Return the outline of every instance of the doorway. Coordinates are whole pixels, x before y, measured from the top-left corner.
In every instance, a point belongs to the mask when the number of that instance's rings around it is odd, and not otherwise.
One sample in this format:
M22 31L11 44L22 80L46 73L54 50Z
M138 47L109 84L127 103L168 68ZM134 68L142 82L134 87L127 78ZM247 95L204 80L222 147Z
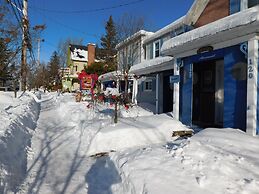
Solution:
M170 85L170 76L173 74L168 74L170 75L165 75L163 78L163 112L165 113L174 111L173 110L173 102L174 94L173 89Z
M214 60L198 63L193 64L193 86L192 117L192 123L201 127L223 127L224 98L224 60L223 59L219 60Z
M163 113L172 112L173 110L173 88L171 84L170 86L170 75L171 77L173 75L173 71L167 71L163 73Z

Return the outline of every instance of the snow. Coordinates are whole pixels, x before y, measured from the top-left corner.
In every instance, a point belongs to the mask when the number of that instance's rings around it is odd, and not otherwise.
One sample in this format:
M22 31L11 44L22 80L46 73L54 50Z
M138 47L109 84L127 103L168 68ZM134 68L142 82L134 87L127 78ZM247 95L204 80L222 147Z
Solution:
M133 40L139 38L137 37L145 36L147 37L152 35L155 33L151 32L148 32L144 30L141 30L137 32L131 36L127 38L118 44L116 45L116 49L118 49L124 45L128 44L129 42Z
M25 174L24 166L26 163L27 152L30 145L30 139L33 132L36 126L36 122L39 114L39 107L37 103L31 98L26 94L20 94L19 93L20 97L14 99L14 93L8 92L0 92L0 134L0 193L13 192L15 193L22 182L24 178Z
M126 118L129 117L134 117L149 116L153 115L153 112L151 110L151 106L146 104L142 103L143 104L133 105L128 109L126 109L122 107L121 108L119 111L120 117Z
M119 96L120 94L118 88L113 88L107 87L104 92L104 95L107 96L111 95L114 96Z
M102 82L114 80L117 80L120 76L121 78L122 74L121 71L114 71L110 72L103 74L99 76L98 80Z
M186 15L185 19L185 23L188 25L196 23L196 22L199 18L202 13L206 7L210 0L195 0L192 5L191 7Z
M73 52L72 50L71 53L71 58L72 60L81 61L88 61L88 51L86 50L81 49L77 48L74 48Z
M221 32L230 30L238 27L243 26L254 23L254 22L258 22L259 18L259 6L257 6L237 13L216 21L196 29L192 30L181 35L175 37L167 41L162 45L161 52L164 54L168 54L169 50L172 49L177 49L177 46L184 45L182 44L190 43L196 40L200 39L204 37L211 36L215 35Z
M175 29L176 29L184 24L185 20L185 16L184 16L180 18L168 25L164 27L156 32L145 38L144 43L145 44L146 44L151 41L162 37L164 35L169 33Z
M101 152L108 152L112 150L119 151L123 150L127 148L137 147L141 147L154 144L163 143L175 139L171 137L173 131L191 130L178 121L169 116L165 114L156 115L128 118L120 118L118 123L114 125L108 126L100 130L98 134L94 137L89 148L88 153L90 155Z
M173 64L167 62L169 62L173 60L173 57L165 56L167 57L158 57L150 60L146 60L138 64L131 67L129 72L133 74L139 75L153 73L159 71L168 70L166 69L171 69L173 68Z
M127 109L121 106L119 110L119 120L118 124L113 124L113 107L107 104L94 104L90 102L75 102L74 94L41 93L41 100L38 94L24 93L20 98L14 99L12 93L0 93L0 129L1 133L0 142L0 193L10 193L25 194L42 193L46 194L59 193L87 193L91 194L102 193L119 193L123 194L132 193L180 193L206 194L211 193L224 193L229 194L234 193L257 194L259 189L259 137L252 137L237 129L220 129L210 128L202 130L190 138L172 137L172 132L179 130L192 130L180 122L172 118L171 113L155 115L149 111L138 106L134 106ZM98 158L88 157L99 152L109 152L109 156Z
M51 100L54 96L49 93L48 93L45 95L44 96L42 99L39 99L34 93L26 91L26 95L27 94L32 97L35 101L35 102L40 103L46 101Z
M22 123L22 119L26 119L27 115L23 115L24 113L27 114L26 110L27 111L31 109L29 108L35 108L34 106L36 105L28 95L26 95L19 93L17 94L18 98L14 98L14 93L12 92L0 92L0 116L1 114L0 121L1 125L0 128L0 136L4 135L6 133L6 129L9 129L10 125L20 119Z
M216 129L210 128L199 133L189 139L167 143L167 144L156 146L149 146L139 149L132 149L116 153L112 153L111 158L115 163L121 174L122 182L117 188L117 192L126 194L129 193L161 193L165 194L174 193L182 194L189 193L199 194L216 193L239 193L254 194L258 193L259 187L259 155L256 154L259 147L259 141L258 137L252 137L236 129Z

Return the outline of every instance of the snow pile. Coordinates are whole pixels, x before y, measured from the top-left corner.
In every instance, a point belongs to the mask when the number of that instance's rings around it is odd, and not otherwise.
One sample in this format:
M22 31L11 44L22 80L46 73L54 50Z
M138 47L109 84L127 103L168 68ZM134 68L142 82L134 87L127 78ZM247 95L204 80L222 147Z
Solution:
M180 122L165 114L157 115L130 118L120 118L117 124L108 126L100 130L94 138L89 148L88 153L90 155L95 154L101 152L108 152L112 150L118 151L134 147L141 147L149 145L154 144L164 143L174 139L171 137L173 131L186 130L190 130Z
M177 46L180 46L184 44L192 42L199 39L203 37L210 36L217 34L220 32L230 30L234 28L251 24L259 20L259 6L254 7L235 14L229 16L211 23L183 34L175 37L167 41L162 45L161 52L165 55L169 53L169 50L173 49L177 52Z
M44 98L39 99L37 95L35 95L35 93L30 92L26 91L26 94L30 96L38 103L39 103L50 100L55 96L51 95L51 93L46 93L48 94L43 97Z
M130 117L136 117L145 116L149 116L153 115L153 112L149 111L150 110L145 110L145 109L139 106L134 105L128 109L124 108L126 107L121 107L119 111L120 118L121 117L125 118Z
M99 76L98 80L102 82L114 80L116 80L121 77L122 77L122 72L118 70L119 71L114 71L103 74Z
M105 97L106 96L111 96L109 95L115 96L119 96L120 94L118 88L113 88L107 87L105 91L104 92Z
M26 170L27 169L23 167L26 165L27 155L26 153L30 145L31 133L35 128L39 113L39 105L29 96L25 94L18 98L13 98L13 93L7 93L0 92L0 133L0 193L5 193L6 191L10 191L15 192L20 184L21 184L25 176Z
M172 69L173 68L173 64L169 62L173 60L173 57L165 56L167 57L158 57L154 59L148 60L146 60L136 65L134 65L131 67L129 72L133 74L139 75L151 73L159 71L163 71L165 70Z
M257 194L259 190L259 154L257 154L259 149L259 138L250 136L238 130L232 129L215 129L211 128L205 130L186 140L176 141L163 146L151 146L141 149L132 149L121 152L113 153L111 158L115 163L120 172L122 180L121 184L115 188L118 193L148 193L153 194L160 193L167 194L171 193L184 194L188 193L199 194L238 193Z

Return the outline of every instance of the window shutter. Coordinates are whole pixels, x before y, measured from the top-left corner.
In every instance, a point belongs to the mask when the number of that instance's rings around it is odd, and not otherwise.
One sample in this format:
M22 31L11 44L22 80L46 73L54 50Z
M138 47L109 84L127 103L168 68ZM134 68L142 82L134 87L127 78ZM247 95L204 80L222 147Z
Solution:
M153 51L154 47L153 49L153 44L151 44L150 49L150 59L153 59Z
M241 0L230 0L230 14L232 14L236 13L240 11Z

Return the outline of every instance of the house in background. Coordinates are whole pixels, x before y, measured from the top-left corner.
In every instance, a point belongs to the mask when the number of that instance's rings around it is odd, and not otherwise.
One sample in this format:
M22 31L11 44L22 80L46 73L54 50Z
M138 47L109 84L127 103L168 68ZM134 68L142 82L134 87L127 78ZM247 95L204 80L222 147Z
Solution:
M138 86L137 80L133 79L133 75L129 73L129 71L130 67L135 65L139 63L144 60L144 53L145 53L142 45L145 38L154 33L141 30L131 36L127 38L118 44L116 45L117 53L117 71L107 73L100 76L99 79L105 87L109 86L110 87L118 87L120 92L122 93L126 91L127 89L129 95L132 102L136 103L137 89L137 84ZM128 78L128 82L126 83L124 78L125 78L126 75Z
M161 29L146 38L143 42L144 55L144 59L139 63L131 67L130 72L138 77L138 91L137 100L139 104L144 104L147 106L152 107L153 112L158 113L170 112L173 111L173 84L170 84L170 77L171 81L174 74L173 69L173 57L167 56L161 56L161 48L164 42L189 30L191 28L185 24L185 17L183 17Z
M62 90L65 91L75 91L79 89L80 89L80 83L78 79L78 74L88 66L95 62L95 44L90 43L86 46L76 45L69 45L67 63L67 67L62 69L61 68L62 75L63 73L62 80Z
M180 76L180 83L175 83L174 86L175 97L174 102L174 115L187 125L197 125L203 127L222 127L239 128L253 135L258 134L259 128L259 120L258 115L259 111L258 78L258 57L259 9L259 0L196 0L186 16L185 21L193 26L194 29L166 41L162 46L162 54L168 56L174 57L174 74Z

